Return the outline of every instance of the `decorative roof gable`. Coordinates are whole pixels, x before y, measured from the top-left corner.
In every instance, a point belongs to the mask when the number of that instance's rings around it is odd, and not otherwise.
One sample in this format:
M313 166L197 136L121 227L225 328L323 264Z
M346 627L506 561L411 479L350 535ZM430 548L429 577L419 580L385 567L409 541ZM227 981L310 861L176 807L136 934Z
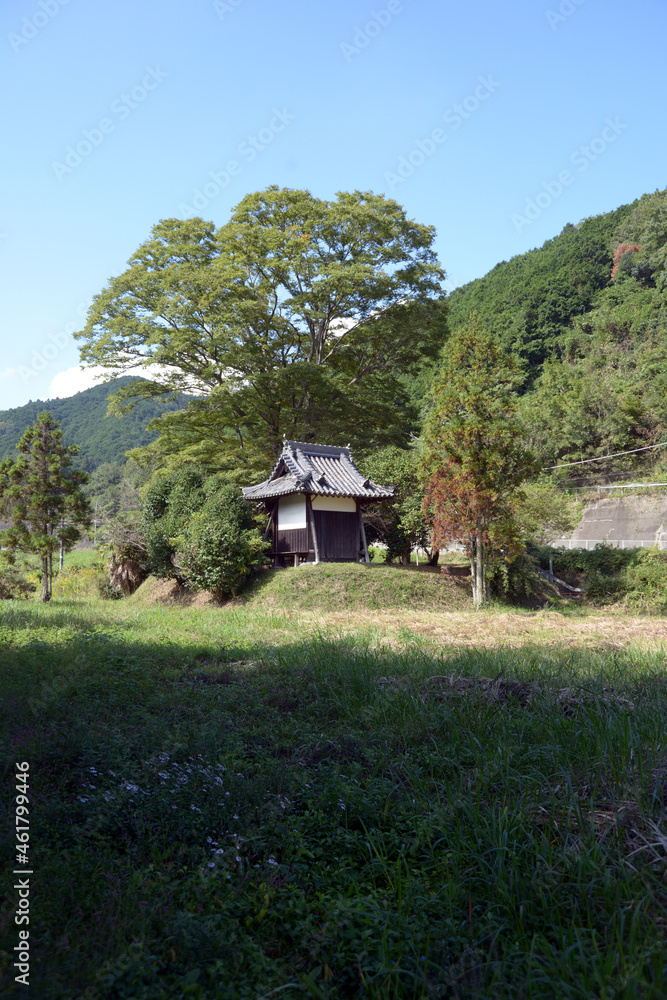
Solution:
M372 500L393 497L394 488L379 485L364 477L354 463L349 447L339 447L284 440L282 452L269 479L257 485L243 488L242 492L246 501L263 500L295 493L308 493L314 495L352 497L358 499Z

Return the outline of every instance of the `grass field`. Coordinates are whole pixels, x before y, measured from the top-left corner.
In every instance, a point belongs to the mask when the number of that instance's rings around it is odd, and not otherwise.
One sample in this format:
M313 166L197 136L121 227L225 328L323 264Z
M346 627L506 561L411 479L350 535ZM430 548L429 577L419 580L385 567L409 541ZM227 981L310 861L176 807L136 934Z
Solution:
M665 931L667 927L667 724L666 621L587 613L471 612L455 591L448 609L396 590L392 608L374 607L378 595L345 606L314 600L311 568L266 577L251 597L220 608L161 604L141 593L126 601L1 602L0 617L4 858L7 862L1 929L2 997L111 998L410 998L661 998L667 996ZM14 984L13 949L17 942L13 778L16 763L29 763L31 990ZM378 567L371 580L380 589L393 580ZM322 573L322 592L332 595L337 580Z

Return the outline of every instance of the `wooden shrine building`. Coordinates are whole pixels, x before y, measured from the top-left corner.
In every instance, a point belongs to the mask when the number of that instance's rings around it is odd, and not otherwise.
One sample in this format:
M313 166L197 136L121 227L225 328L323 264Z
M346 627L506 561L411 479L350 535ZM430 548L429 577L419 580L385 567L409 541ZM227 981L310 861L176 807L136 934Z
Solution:
M349 447L344 448L284 440L282 452L269 479L255 486L243 488L244 499L262 505L269 517L266 536L272 532L274 564L289 562L356 561L369 559L362 514L363 504L393 497L393 487L381 486L364 477L353 462Z

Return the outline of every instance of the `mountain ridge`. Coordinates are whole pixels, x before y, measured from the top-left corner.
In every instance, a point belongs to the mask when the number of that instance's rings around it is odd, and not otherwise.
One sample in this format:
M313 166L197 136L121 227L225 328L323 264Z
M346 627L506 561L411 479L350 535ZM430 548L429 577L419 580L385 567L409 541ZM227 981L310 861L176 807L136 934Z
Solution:
M140 379L134 376L123 376L112 381L91 387L71 396L49 400L32 400L22 406L0 411L0 461L15 454L15 448L24 432L36 419L40 412L48 411L59 421L63 431L65 445L78 445L80 450L74 464L90 473L105 462L125 462L125 451L147 445L157 438L157 431L147 431L146 426L150 421L166 412L181 409L188 397L163 401L144 400L136 404L131 411L121 417L107 416L108 397L122 387Z

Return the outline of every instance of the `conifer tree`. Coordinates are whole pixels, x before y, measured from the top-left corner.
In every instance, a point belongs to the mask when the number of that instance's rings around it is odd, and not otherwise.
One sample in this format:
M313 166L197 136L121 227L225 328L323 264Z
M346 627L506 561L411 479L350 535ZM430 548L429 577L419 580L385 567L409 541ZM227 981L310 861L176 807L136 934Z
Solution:
M53 553L62 545L64 550L70 549L80 537L80 528L90 525L90 504L80 488L88 481L87 473L72 468L72 460L79 450L77 445L66 447L63 443L63 433L58 422L45 410L23 435L17 447L19 457L5 459L0 465L0 516L10 524L2 533L2 544L12 551L18 549L36 554L41 558L42 576L42 602L50 601L53 573Z
M519 543L513 520L511 496L532 470L534 463L521 442L521 429L515 414L517 398L516 390L522 376L516 360L503 349L497 337L487 331L474 313L468 324L460 329L445 347L442 368L433 388L433 406L425 431L424 471L427 478L425 509L431 518L434 545L439 547L455 540L464 542L470 555L474 605L479 608L487 596L486 576L490 543L508 552Z

